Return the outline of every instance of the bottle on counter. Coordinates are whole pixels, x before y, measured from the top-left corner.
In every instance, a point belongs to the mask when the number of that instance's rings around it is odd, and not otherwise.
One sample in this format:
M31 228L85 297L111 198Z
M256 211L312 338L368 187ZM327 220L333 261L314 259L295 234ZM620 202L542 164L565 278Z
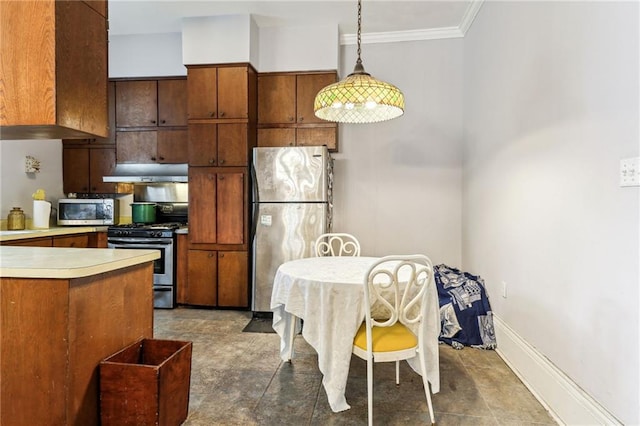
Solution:
M8 216L7 223L7 230L25 230L25 216L23 212L20 207L13 207Z

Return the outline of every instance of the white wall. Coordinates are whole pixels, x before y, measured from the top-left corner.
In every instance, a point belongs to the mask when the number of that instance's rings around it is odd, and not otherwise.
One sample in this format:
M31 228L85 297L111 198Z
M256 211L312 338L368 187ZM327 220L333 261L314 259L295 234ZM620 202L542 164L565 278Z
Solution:
M109 78L128 77L185 76L188 72L182 61L182 33L165 33L161 34L109 35Z
M341 124L339 138L340 152L335 155L335 209L334 230L350 232L359 237L364 255L425 253L435 263L444 263L457 267L461 267L461 176L463 39L449 39L418 42L362 45L362 58L365 69L375 77L397 85L405 95L406 110L404 116L391 121L367 125ZM356 59L356 47L352 45L342 47L340 76L345 76L353 71Z
M640 424L639 365L639 235L640 189L618 187L619 159L639 156L639 40L638 3L550 2L485 2L464 41L464 97L465 153L463 193L463 262L465 269L482 275L486 281L495 315L625 424ZM507 285L507 298L501 298L503 280Z
M1 173L0 186L0 218L5 220L12 207L21 207L28 218L32 218L33 208L32 194L38 189L44 189L46 193L46 200L55 204L58 198L63 197L62 174L62 140L1 140L0 145L0 169ZM41 173L25 173L25 158L28 154L41 161Z

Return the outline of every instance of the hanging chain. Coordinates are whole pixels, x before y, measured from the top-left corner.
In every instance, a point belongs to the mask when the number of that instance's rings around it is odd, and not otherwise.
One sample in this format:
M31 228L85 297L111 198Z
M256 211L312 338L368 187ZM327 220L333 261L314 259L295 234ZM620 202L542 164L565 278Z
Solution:
M361 62L361 0L358 0L358 11L357 32L357 63L360 64Z

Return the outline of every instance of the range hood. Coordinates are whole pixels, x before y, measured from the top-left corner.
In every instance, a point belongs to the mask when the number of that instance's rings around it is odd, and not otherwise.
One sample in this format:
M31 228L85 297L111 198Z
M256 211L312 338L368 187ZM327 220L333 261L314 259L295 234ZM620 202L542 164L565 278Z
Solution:
M117 164L112 175L103 177L103 182L140 183L169 182L188 182L188 164Z

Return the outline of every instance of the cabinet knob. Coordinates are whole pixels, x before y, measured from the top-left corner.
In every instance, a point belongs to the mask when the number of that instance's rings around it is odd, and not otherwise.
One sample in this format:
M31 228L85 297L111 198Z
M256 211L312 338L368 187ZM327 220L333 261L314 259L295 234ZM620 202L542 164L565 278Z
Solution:
M209 117L211 118L215 118L215 112L209 112Z
M156 157L152 157L150 158L152 161L156 161Z
M164 157L160 157L158 158L162 161L166 159Z
M219 114L219 118L221 118L225 116L225 113L222 111L220 111Z
M210 160L209 158L209 164L213 164L215 163L215 159L211 158Z
M224 253L220 253L219 256L220 257L222 257L220 258L224 257Z
M166 122L166 120L161 120L161 124L165 124Z
M211 258L213 257L213 253L208 253L208 257Z
M153 124L156 124L156 120L151 120L152 125Z
M290 146L294 146L294 143L293 142L289 142L288 146L289 145Z
M220 160L219 163L221 165L225 163L225 161L224 160Z
M290 116L288 117L288 121L293 122L294 121L294 117Z
M224 180L224 176L220 176L219 179L220 180Z
M304 121L304 116L303 118L302 116L298 118L299 123L300 122Z

